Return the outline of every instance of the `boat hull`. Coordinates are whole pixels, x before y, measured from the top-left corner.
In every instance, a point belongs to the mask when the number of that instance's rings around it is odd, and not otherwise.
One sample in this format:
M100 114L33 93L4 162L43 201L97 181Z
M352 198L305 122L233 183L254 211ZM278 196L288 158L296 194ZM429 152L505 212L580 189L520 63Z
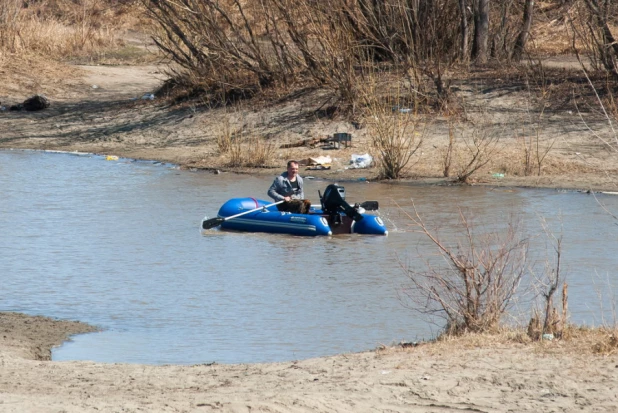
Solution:
M300 214L278 211L276 206L272 205L267 201L250 198L234 198L226 202L219 210L218 217L225 218L258 208L256 211L224 221L221 225L222 229L251 232L261 232L307 236L327 236L335 234L348 234L353 233L379 235L387 235L388 231L379 217L368 214L363 214L363 219L355 222L347 216L333 217L323 214L321 210L312 207L309 214Z

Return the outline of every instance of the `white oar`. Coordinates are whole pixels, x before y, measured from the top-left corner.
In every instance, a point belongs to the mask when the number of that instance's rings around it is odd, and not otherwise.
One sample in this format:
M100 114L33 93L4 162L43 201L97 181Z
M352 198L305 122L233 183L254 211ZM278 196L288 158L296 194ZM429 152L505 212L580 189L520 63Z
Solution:
M219 217L214 218L206 220L202 222L202 229L207 230L215 227L220 225L224 222L228 220L232 219L263 209L283 203L286 201L282 200L281 201L263 206L231 216L223 218Z

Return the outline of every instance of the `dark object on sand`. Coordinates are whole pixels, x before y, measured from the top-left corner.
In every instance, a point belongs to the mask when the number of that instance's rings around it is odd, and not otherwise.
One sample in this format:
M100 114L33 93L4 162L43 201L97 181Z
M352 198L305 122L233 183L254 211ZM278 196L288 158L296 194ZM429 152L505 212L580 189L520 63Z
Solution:
M18 111L22 110L31 111L36 111L45 109L50 106L50 102L45 96L41 95L35 95L25 100L23 103L16 105L12 105L10 108L11 111Z

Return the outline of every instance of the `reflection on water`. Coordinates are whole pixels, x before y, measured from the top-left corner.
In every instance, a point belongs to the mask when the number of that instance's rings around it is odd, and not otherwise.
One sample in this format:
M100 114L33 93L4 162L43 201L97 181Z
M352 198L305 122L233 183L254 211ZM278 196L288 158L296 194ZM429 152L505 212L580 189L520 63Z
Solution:
M607 286L616 284L618 226L591 196L573 192L465 187L424 187L409 185L382 185L360 182L344 183L349 201L379 200L381 214L389 227L389 237L345 236L329 238L310 238L263 234L245 234L213 230L203 237L198 226L204 215L215 216L220 205L230 197L251 196L263 199L272 178L188 172L154 162L107 161L102 157L20 151L0 152L0 232L0 271L3 281L0 291L0 310L80 320L102 327L100 333L79 336L53 353L54 360L85 359L108 362L171 363L229 363L291 360L374 348L383 343L430 338L440 329L402 306L396 291L406 280L397 260L423 265L417 254L434 254L427 239L415 231L405 213L413 214L413 202L422 217L446 239L451 236L461 208L491 230L501 227L511 212L522 216L538 252L546 253L538 217L544 216L552 230L564 236L564 264L569 284L571 319L590 324L602 322L596 290L603 289L608 310L615 296ZM317 189L324 190L326 182L306 180L306 193L317 201ZM618 211L618 197L598 196L612 210ZM523 304L519 311L529 313L529 305Z

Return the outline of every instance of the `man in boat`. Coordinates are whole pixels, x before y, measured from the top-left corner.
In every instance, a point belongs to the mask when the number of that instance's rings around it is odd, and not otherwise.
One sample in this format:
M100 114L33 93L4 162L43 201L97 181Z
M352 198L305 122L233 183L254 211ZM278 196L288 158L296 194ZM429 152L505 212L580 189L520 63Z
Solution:
M285 201L277 205L278 211L284 211L304 214L308 212L311 205L310 201L304 199L303 181L302 177L298 174L299 166L298 162L294 160L290 160L287 164L287 171L284 172L274 180L267 193L274 201Z

